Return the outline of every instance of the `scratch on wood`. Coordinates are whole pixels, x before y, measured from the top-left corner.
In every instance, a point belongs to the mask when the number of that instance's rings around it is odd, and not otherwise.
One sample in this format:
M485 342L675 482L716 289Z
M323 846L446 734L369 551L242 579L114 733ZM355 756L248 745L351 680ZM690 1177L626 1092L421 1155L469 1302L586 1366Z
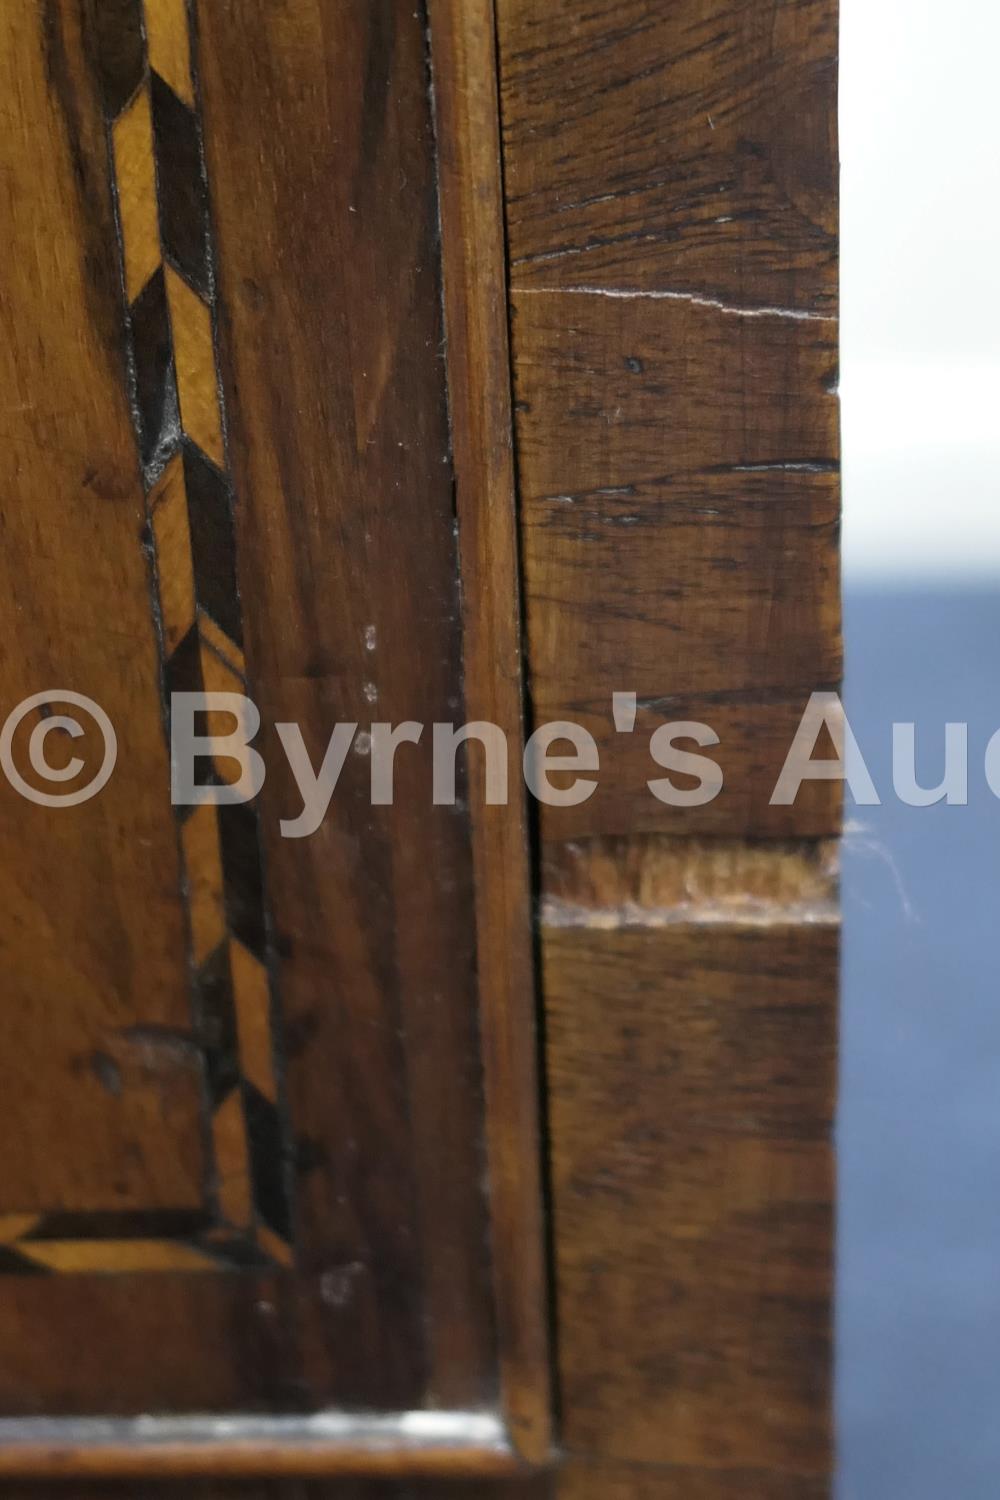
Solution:
M662 300L683 302L695 306L713 309L728 315L746 318L778 318L837 325L838 317L800 309L765 306L745 306L728 304L719 299L678 290L648 289L623 289L581 285L562 287L517 287L517 296L587 295L623 300Z

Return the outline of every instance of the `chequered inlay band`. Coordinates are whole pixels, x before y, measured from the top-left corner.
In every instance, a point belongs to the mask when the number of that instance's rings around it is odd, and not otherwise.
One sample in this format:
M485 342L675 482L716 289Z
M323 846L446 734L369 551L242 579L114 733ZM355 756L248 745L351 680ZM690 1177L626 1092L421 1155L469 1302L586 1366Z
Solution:
M117 214L127 328L129 393L145 486L165 712L174 691L247 692L231 488L227 464L224 412L215 348L215 287L207 180L197 100L192 17L186 0L99 0L93 11ZM204 1058L209 1169L205 1213L12 1214L0 1217L0 1271L152 1271L291 1264L288 1134L282 1117L274 1058L275 999L269 965L258 819L253 805L177 808L181 865L190 943L195 1034ZM220 761L207 779L224 782L234 769Z

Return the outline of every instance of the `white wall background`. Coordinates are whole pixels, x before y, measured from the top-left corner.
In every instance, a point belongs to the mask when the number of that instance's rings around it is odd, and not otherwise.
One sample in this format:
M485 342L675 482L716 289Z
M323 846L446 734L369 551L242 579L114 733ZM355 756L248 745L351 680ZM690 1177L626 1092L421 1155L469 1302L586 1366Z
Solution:
M849 586L874 576L888 580L1000 578L1000 126L1000 0L842 0L841 89L843 355L842 388L845 452L845 580Z

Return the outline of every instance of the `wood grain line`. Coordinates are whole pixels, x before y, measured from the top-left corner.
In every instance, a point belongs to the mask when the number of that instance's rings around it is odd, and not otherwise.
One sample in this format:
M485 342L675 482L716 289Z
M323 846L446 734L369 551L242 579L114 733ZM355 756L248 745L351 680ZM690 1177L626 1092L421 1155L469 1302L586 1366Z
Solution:
M492 0L430 0L429 17L435 92L449 396L463 594L466 717L502 726L515 764L523 749L520 606L494 15ZM487 806L483 779L474 767L470 776L482 1039L486 1089L496 1295L499 1315L504 1405L513 1440L526 1460L543 1461L551 1444L550 1384L539 1117L539 1098L527 814L521 777L513 776L507 805Z

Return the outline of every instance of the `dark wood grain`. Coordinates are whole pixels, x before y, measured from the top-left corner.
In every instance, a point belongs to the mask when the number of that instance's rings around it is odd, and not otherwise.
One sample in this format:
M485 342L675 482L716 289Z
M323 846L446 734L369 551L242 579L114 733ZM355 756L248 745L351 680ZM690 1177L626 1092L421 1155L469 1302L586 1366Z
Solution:
M839 682L836 145L836 7L832 0L683 0L580 7L567 0L497 0L531 725L567 718L592 732L602 757L597 793L576 807L542 807L541 914L562 1440L573 1456L559 1483L567 1496L824 1495L830 1468L831 1121L835 1055L836 895L826 838L839 827L839 788L814 782L791 808L770 808L769 799L809 693ZM707 724L721 742L707 751L725 775L721 795L697 807L666 806L651 795L650 733L666 720ZM611 694L636 694L635 730L616 731Z
M247 657L258 691L271 774L264 795L265 838L281 972L290 1110L304 1147L297 1187L299 1256L309 1277L343 1285L343 1295L320 1301L307 1341L326 1400L382 1406L491 1399L493 1334L486 1238L469 833L465 819L430 805L430 744L408 747L398 758L396 807L370 806L368 756L350 755L330 818L311 840L282 839L277 820L299 812L299 800L273 733L275 722L296 721L317 764L334 723L444 719L461 702L459 621L441 336L433 146L421 27L412 11L394 4L216 4L198 7L200 66L211 194L218 241L224 387L232 395L230 438L236 488L240 586L248 608ZM255 203L253 235L247 234L247 198Z
M548 1475L524 1476L511 1479L471 1478L345 1479L304 1481L292 1480L218 1480L186 1481L183 1487L192 1500L550 1500L553 1482ZM41 1486L36 1484L8 1486L4 1493L11 1500L89 1500L175 1500L178 1485L163 1481L109 1483L91 1480L75 1483L70 1490L65 1485Z
M511 271L516 287L584 286L691 292L729 302L831 313L836 311L837 211L836 178L836 10L829 0L673 0L669 5L643 0L580 7L575 0L499 0Z
M524 785L516 769L523 751L522 652L498 109L493 0L431 0L429 13L438 139L448 378L463 593L466 719L501 726L514 768L505 804L488 804L482 764L473 763L468 782L473 832L482 1039L487 1097L492 1220L505 1408L514 1440L525 1457L540 1462L551 1444L549 1359L540 1154L525 1147L539 1136L539 1100L529 850Z
M4 702L58 679L101 700L123 735L118 799L51 816L0 796L12 1011L3 1105L18 1143L0 1211L0 1471L70 1479L76 1494L170 1495L136 1477L217 1474L190 1487L202 1500L480 1494L819 1500L829 1473L831 1154L836 972L835 787L814 785L791 810L766 804L805 697L839 679L837 560L835 13L834 0L497 1L502 155L492 11L486 0L161 0L13 0L0 19L4 186L14 250L0 299L10 471ZM316 764L336 721L495 719L517 754L523 734L518 541L522 550L530 726L564 716L593 729L603 756L600 793L577 809L543 809L538 877L563 1469L556 1479L521 1470L550 1448L526 807L487 807L470 758L455 809L432 805L429 737L399 752L394 807L371 807L366 742L350 755L324 826L311 840L282 839L278 822L301 808L274 726L297 721ZM250 683L264 717L263 855L243 813L173 824L160 700L165 685ZM191 1275L179 1236L124 1242L129 1269L99 1274L86 1239L37 1237L27 1268L23 1220L110 1206L198 1211L208 1193L230 1223L285 1181L296 1176L288 1261ZM720 734L725 793L700 810L666 808L649 794L648 732L666 718L707 721ZM497 1412L493 1439L429 1441L318 1437L309 1415L327 1408ZM191 1412L249 1417L252 1426L156 1442L136 1423L32 1439L25 1418ZM249 1011L213 968L219 935L256 959ZM212 1171L211 1150L247 1150L240 1123L272 1143L250 1174ZM229 1110L236 1062L266 1084L271 1112ZM635 734L614 733L611 693L638 694ZM507 312L518 422L512 454ZM295 1149L271 1128L287 1108Z
M194 1500L555 1500L696 1500L743 1500L750 1494L757 1500L825 1500L825 1481L753 1469L735 1470L730 1474L672 1466L647 1466L591 1462L568 1457L556 1474L500 1480L410 1480L400 1483L384 1480L196 1482L184 1486ZM74 1485L72 1500L173 1500L177 1487L168 1483L96 1484L92 1482ZM8 1500L60 1500L66 1489L33 1486L7 1488Z
M0 1213L195 1206L203 1192L199 1078L181 1055L149 1070L126 1041L130 1026L185 1029L190 1020L176 840L159 703L156 644L143 539L142 488L125 391L113 220L102 117L87 65L79 14L67 7L46 26L43 9L15 3L0 14L0 188L3 222L21 252L8 255L0 296L1 433L5 455L0 652L3 718L30 694L62 687L85 693L104 707L118 733L116 776L102 798L58 811L33 805L0 782L0 948L5 1026L0 1068L0 1124L7 1146ZM84 741L53 735L46 752L55 765L80 755L92 779L104 752L92 719L81 713ZM32 711L15 741L16 762L27 767L27 735L41 720ZM28 774L41 791L72 789L78 782L56 788ZM8 1305L14 1290L8 1282L0 1297Z
M838 805L835 786L820 783L793 813L768 806L795 725L813 689L835 686L840 673L838 577L839 500L835 325L774 317L746 318L691 302L516 291L513 302L523 540L532 690L536 722L583 716L602 752L601 790L580 808L542 810L546 838L657 827L736 832L830 831ZM649 732L663 720L692 720L709 724L723 741L717 757L728 779L717 801L681 813L654 800L645 784L657 771L648 754ZM635 692L644 712L632 739L616 734L610 711L613 691Z
M393 3L150 3L135 58L127 14L111 0L18 5L3 16L15 272L0 304L10 333L11 599L20 648L1 664L13 699L53 673L109 707L122 735L124 800L29 824L36 810L9 800L8 906L24 924L3 929L27 1022L7 1097L20 1108L11 1134L39 1144L1 1206L0 1423L45 1416L57 1427L0 1429L0 1466L13 1473L501 1473L520 1465L497 1415L495 1436L369 1443L263 1421L326 1409L508 1411L524 1450L549 1447L528 883L523 807L506 823L432 804L429 738L398 756L395 806L371 807L366 740L352 753L324 827L310 840L283 839L279 825L302 806L273 726L299 723L315 763L337 721L464 720L463 631L468 633L470 699L519 731L519 659L506 350L503 283L483 302L473 265L480 239L459 226L492 171L489 254L502 269L496 108L479 98L470 117L457 48L474 44L465 79L495 84L489 27L442 14L437 37L456 63L454 108L442 94L440 133L479 131L451 144L448 310L455 338L445 367L434 127L423 16ZM160 690L203 686L253 692L264 719L263 859L250 809L202 809L173 821ZM483 427L455 446L462 547L457 542L446 385L487 350L494 366L482 389ZM250 1435L200 1427L193 1436L58 1421L180 1412L262 1418ZM232 1236L282 1197L293 1166L295 1217L259 1245ZM105 1212L133 1206L165 1212L142 1240ZM476 903L475 882L496 870L497 851L510 868ZM28 1023L48 1029L47 1057L27 1033ZM278 1128L287 1108L294 1150Z
M754 1468L822 1478L828 1469L832 1186L830 1141L835 1075L837 931L829 879L807 850L762 847L740 855L725 847L694 852L653 847L627 868L615 904L607 902L610 864L595 879L568 872L546 912L543 935L564 1440L570 1449L628 1461L725 1471Z
M725 1472L710 1468L693 1468L682 1465L656 1466L604 1463L570 1459L560 1473L556 1490L559 1500L745 1500L749 1495L755 1500L825 1500L830 1492L825 1478L804 1476L781 1471L741 1468Z
M501 0L499 22L518 437L530 675L535 721L580 717L602 749L601 792L579 807L543 810L546 839L659 828L674 833L825 834L837 827L837 788L813 785L793 813L767 805L795 724L812 690L833 687L839 676L837 540L839 511L833 78L835 34L833 4L635 3L577 13L572 6ZM726 785L717 800L682 812L655 802L647 791L649 733L663 719L706 722L719 734ZM632 738L616 735L609 711L613 691L637 692L641 717Z

